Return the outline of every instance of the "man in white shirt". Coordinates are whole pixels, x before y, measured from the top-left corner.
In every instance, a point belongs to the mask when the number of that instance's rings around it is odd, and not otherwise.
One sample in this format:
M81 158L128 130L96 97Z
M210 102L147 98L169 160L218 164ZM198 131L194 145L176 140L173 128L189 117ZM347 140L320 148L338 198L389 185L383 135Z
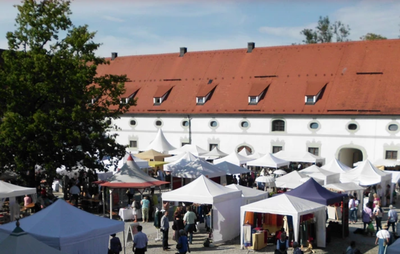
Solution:
M78 201L80 193L80 191L79 187L75 184L70 188L71 199L74 199L75 201L75 202L74 206L78 207Z
M195 227L196 214L192 211L191 207L188 207L183 219L185 226L185 231L188 235L189 233L189 238L190 244L192 244L194 227Z

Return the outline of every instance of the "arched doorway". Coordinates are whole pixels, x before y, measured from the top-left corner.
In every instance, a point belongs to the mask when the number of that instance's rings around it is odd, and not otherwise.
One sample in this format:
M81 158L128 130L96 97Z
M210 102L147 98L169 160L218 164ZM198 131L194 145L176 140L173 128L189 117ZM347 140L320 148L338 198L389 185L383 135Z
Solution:
M363 153L360 149L354 148L341 148L338 155L338 160L344 164L348 166L353 168L354 163L358 162L359 161L363 161Z

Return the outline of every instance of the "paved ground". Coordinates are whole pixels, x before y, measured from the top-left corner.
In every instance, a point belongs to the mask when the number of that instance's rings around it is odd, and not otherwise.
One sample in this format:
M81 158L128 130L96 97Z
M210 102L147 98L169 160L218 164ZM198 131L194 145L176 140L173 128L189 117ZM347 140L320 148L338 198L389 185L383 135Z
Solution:
M362 253L369 254L375 254L378 252L378 248L375 244L375 236L366 236L352 233L358 228L363 228L363 223L359 221L358 223L349 225L349 236L345 238L338 238L332 237L326 248L322 249L314 247L315 253L327 254L327 253L331 254L342 253L349 246L350 242L354 240ZM245 254L255 252L270 253L274 253L275 245L270 245L258 251L249 250L240 248L240 244L239 237L226 243L212 245L207 248L203 246L203 242L209 234L205 232L199 232L194 235L193 243L190 247L192 253L202 253L206 252L209 254L225 253L234 254ZM158 231L154 226L152 221L148 223L140 223L143 227L143 232L146 233L149 239L148 253L164 253L162 254L171 253L175 253L177 252L175 248L176 242L172 240L173 231L170 229L169 236L169 242L171 250L167 251L163 251L161 240L156 240L157 238L161 238L161 232L156 233ZM125 249L125 254L132 254L132 241L127 241ZM387 207L383 207L385 213L383 219L382 224L386 223L387 219L387 213L388 209ZM127 221L125 224L125 232L127 232L128 227L133 222ZM124 234L120 232L116 234L121 240L124 239ZM292 253L293 249L289 249L289 253ZM400 209L397 209L397 210L400 215ZM120 253L123 254L124 250ZM399 199L397 203L399 205Z
M378 252L378 247L374 245L375 240L375 236L366 236L352 233L358 228L363 228L363 223L359 221L355 224L350 225L349 236L345 238L338 238L332 237L330 243L328 243L326 248L322 249L318 248L314 248L315 252L323 254L328 253L343 253L352 240L356 241L357 247L363 253L370 254ZM193 253L206 252L210 254L224 253L237 254L245 254L254 252L273 253L275 247L274 245L268 246L261 250L257 251L243 249L240 249L240 244L239 237L229 242L222 244L217 244L211 247L203 247L203 242L208 235L207 233L203 232L195 233L193 243L191 246L191 250ZM148 235L149 241L148 253L176 253L175 246L176 242L172 240L172 232L170 232L169 242L171 250L167 251L163 251L162 246L162 241L160 240L156 241L156 238L161 237L161 232L157 237L157 231L152 222L147 223L140 223L143 227L143 232ZM132 253L132 243L130 240L126 246L125 253L129 254ZM386 216L383 219L383 223L386 223L388 209L384 208ZM127 229L132 222L125 222L125 228ZM123 239L123 234L121 232L116 235ZM288 253L292 253L292 249L290 249ZM399 208L397 212L400 212Z

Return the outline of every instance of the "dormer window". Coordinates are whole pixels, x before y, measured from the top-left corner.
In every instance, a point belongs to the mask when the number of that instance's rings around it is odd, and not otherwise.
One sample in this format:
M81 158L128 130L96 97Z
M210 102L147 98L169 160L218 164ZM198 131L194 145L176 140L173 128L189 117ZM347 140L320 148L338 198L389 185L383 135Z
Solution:
M209 80L207 84L206 85L202 85L197 93L196 98L196 104L198 105L202 105L206 103L211 97L217 85L216 84L212 84L212 80Z
M206 97L196 97L196 104L200 104L200 105L204 104L207 99Z
M153 105L161 105L167 98L169 94L173 87L174 86L166 85L161 85L163 86L159 86L153 98Z
M266 82L256 83L252 85L251 89L249 93L248 100L248 104L251 105L257 105L264 96L270 84L268 81Z
M249 104L257 104L258 103L259 97L257 96L249 96Z
M130 101L131 100L135 97L139 89L138 87L127 87L126 90L125 95L129 95L126 97L122 97L120 100L120 104L128 104Z
M305 97L305 104L308 105L313 105L321 98L327 84L327 82L307 82L307 87Z

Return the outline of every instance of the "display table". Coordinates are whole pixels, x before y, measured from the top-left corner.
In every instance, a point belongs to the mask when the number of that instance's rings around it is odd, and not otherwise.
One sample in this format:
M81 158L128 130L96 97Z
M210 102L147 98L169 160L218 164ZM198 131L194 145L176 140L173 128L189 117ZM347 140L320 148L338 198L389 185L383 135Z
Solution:
M265 240L265 234L267 234L267 232L261 232L259 233L253 233L252 238L253 242L252 249L257 250L259 250L267 246L267 242Z
M133 211L133 209L131 208L121 208L119 209L119 213L118 215L120 216L121 220L125 221L130 220L134 220ZM141 219L142 218L141 213L141 209L138 209L137 212L137 219Z

